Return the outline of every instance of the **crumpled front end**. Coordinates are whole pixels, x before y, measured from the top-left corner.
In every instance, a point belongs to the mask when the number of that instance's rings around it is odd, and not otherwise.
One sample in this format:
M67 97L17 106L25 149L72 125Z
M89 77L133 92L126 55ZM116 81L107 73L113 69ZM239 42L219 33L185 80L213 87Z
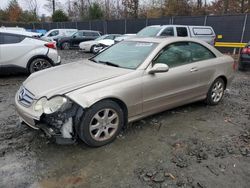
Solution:
M73 102L67 98L67 102L59 108L59 109L52 113L47 114L42 111L38 112L34 110L36 105L39 100L35 100L33 94L23 87L17 92L15 99L15 103L18 115L19 115L21 123L23 123L29 126L34 129L41 130L50 138L56 138L57 143L61 143L65 144L74 142L76 138L76 125L78 124L83 113L83 109L77 104Z

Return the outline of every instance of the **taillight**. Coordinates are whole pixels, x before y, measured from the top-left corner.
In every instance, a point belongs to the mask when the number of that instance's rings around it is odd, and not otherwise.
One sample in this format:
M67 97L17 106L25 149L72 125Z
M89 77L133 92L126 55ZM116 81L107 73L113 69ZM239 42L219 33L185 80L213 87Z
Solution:
M249 54L250 56L250 48L246 47L242 49L241 53L244 54Z
M45 46L49 48L56 49L56 44L53 42L49 42L51 43L46 43Z

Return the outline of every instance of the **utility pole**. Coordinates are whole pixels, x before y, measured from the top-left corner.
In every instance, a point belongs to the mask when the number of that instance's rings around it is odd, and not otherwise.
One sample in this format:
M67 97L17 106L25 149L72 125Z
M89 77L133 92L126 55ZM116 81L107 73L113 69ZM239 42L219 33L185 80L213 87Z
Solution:
M52 0L53 13L54 15L55 11L55 0Z

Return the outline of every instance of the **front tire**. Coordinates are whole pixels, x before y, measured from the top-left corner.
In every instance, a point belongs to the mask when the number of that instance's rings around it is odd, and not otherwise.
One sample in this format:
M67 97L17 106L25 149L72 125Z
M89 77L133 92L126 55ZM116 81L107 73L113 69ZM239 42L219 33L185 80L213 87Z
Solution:
M35 58L37 59L33 59L29 65L28 70L30 74L31 74L38 71L46 69L52 67L52 64L47 59L43 58Z
M105 145L114 141L121 130L124 124L124 115L123 111L119 105L113 101L111 100L105 100L99 102L95 104L87 110L83 116L79 126L78 129L78 134L81 140L82 140L88 145L92 147L97 147Z
M207 94L206 104L207 103L209 105L217 105L222 99L224 95L225 87L225 83L223 79L221 78L217 78L212 84Z

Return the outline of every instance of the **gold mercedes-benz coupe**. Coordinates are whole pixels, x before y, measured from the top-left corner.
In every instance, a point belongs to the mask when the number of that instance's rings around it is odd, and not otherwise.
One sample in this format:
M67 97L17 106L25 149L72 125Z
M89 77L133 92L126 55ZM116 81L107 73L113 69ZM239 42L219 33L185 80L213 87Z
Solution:
M16 95L15 102L17 111L20 116L21 121L35 129L42 129L47 135L62 139L74 140L78 137L90 146L96 147L104 145L114 140L123 127L128 123L159 112L195 101L204 100L210 105L216 105L222 100L225 89L229 86L233 78L234 66L234 60L230 57L222 54L213 47L206 43L201 41L189 38L176 38L135 38L126 40L116 44L93 57L89 59L63 65L38 72L31 75L22 85Z

